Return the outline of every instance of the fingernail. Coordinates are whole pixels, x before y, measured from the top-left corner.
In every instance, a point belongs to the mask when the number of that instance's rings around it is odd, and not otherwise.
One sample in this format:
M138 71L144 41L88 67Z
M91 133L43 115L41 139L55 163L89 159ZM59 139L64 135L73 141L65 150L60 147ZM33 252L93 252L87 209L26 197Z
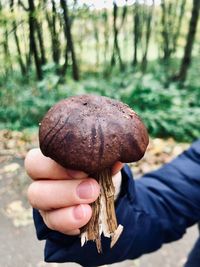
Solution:
M79 220L85 217L85 211L82 205L78 205L80 206L76 206L74 209L74 215L75 219Z
M91 183L92 182L85 181L83 182L81 182L78 186L76 190L77 192L77 196L78 194L79 198L84 199L89 199L93 198L94 193L94 189Z
M69 176L73 178L78 179L86 178L87 176L87 174L81 171L79 171L68 169L67 172Z

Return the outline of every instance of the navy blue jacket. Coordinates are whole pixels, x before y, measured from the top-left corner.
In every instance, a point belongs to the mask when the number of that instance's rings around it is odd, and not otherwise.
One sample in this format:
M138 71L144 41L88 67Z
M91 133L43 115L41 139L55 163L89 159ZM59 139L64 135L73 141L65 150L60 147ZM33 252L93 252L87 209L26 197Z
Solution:
M34 210L34 218L38 239L46 239L45 254L45 260L48 262L76 262L84 266L97 266L122 261L128 259L134 259L146 253L152 252L160 248L162 244L174 241L180 239L184 234L188 227L200 221L200 140L198 140L186 151L174 160L156 171L147 174L138 180L134 181L129 167L126 165L122 171L122 187L120 195L116 203L116 211L118 222L125 227L120 238L114 247L110 250L110 239L102 237L103 253L98 254L94 243L90 241L81 248L79 237L65 235L47 228L37 210Z

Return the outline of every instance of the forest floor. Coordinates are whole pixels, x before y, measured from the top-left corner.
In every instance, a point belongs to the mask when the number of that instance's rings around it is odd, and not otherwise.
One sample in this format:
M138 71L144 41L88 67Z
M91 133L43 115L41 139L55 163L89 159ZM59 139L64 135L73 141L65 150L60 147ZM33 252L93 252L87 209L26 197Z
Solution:
M0 132L0 219L0 266L9 267L56 267L60 266L65 267L75 267L79 265L71 263L63 264L48 264L43 261L43 250L44 242L40 242L36 239L34 227L32 219L32 212L26 197L26 191L29 184L30 180L25 172L23 165L24 158L28 150L38 146L37 133L28 134L27 132L20 132L4 130ZM114 264L109 266L130 267L182 267L190 250L194 243L197 236L197 229L195 225L194 227L190 228L184 238L179 241L164 246L157 252L144 256L137 260L133 261L126 261L122 263ZM171 139L164 140L156 138L150 140L150 145L144 158L139 163L133 164L134 175L138 177L142 174L157 168L175 157L188 147L188 144L178 143Z

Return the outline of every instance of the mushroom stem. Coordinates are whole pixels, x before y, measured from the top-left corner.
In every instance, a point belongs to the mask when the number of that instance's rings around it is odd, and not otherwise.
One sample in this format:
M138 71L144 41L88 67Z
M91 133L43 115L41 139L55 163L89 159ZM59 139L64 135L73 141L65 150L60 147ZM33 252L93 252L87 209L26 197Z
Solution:
M117 229L118 226L115 212L114 199L115 190L112 179L111 168L107 168L102 171L94 176L100 185L100 195L96 201L92 205L92 209L93 213L91 218L87 225L82 230L81 238L82 240L82 245L89 240L95 241L97 249L100 254L102 252L101 243L101 236L102 232L106 237L112 237Z

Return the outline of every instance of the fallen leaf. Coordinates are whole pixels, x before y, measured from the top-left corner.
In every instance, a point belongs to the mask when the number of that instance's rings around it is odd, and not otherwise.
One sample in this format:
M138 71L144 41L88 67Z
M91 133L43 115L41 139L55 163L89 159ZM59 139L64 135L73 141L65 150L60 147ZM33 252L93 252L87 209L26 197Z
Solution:
M12 163L3 167L3 172L13 172L17 171L20 167L21 166L17 163Z
M5 211L6 215L11 219L15 227L26 226L33 223L32 216L32 208L25 208L20 200L17 200L12 202L6 207Z

